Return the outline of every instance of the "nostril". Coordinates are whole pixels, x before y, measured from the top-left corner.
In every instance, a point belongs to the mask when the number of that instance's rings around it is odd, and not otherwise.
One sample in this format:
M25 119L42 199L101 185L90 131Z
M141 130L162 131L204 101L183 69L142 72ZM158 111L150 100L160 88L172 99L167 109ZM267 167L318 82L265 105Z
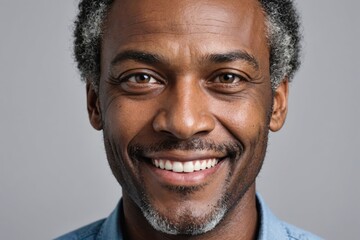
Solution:
M155 116L152 122L152 126L155 132L170 132L167 129L166 124L167 126L166 118L167 120L167 115L165 110L160 110Z
M213 115L210 113L201 111L201 109L197 108L186 108L182 105L172 105L165 109L164 108L158 111L153 120L152 126L155 132L161 133L165 133L166 135L170 135L179 139L188 139L196 135L201 134L205 134L210 132L214 129L215 125L215 121Z

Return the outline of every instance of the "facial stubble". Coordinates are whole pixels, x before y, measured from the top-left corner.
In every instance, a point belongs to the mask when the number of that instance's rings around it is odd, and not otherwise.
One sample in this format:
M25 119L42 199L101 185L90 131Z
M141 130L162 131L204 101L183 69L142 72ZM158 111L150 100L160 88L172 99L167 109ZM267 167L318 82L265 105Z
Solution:
M221 197L213 204L209 205L209 209L205 212L200 212L190 206L182 208L177 208L175 212L168 208L165 214L158 210L153 204L152 196L148 195L146 189L142 186L146 186L146 181L142 178L143 174L138 174L141 176L139 189L137 191L141 194L140 200L137 204L146 219L153 228L161 232L172 235L196 235L203 234L215 228L224 217L232 206L234 201L230 199L231 193L226 191L229 187L232 174L229 170L225 179L224 184L221 188L223 192L218 193ZM165 141L149 146L145 146L134 144L130 144L128 149L129 157L135 161L140 162L141 156L147 155L143 152L159 152L172 149L187 151L200 150L210 150L225 153L228 157L227 161L235 163L235 159L239 159L243 150L243 145L234 143L218 144L197 138L187 141ZM192 195L202 191L207 187L208 183L204 183L200 185L188 186L175 186L167 185L163 186L171 194L181 202L185 202L193 197ZM241 195L245 193L250 185L249 184Z

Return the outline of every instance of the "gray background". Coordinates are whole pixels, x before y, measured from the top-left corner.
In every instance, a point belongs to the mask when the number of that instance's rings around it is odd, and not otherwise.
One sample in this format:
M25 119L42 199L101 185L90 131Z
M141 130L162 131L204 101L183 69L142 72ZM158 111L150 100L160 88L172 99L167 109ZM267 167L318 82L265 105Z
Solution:
M93 130L88 123L85 105L85 89L81 83L71 55L71 31L77 2L70 0L38 0L26 1L0 0L0 71L1 75L0 104L0 239L49 239L97 219L107 216L119 199L121 192L106 162L101 134ZM266 163L258 179L260 192L277 215L283 219L314 232L328 239L357 239L360 235L360 194L359 185L360 113L359 109L360 73L360 27L359 0L301 0L298 4L303 17L305 40L304 64L291 87L290 110L286 124L282 131L271 135Z

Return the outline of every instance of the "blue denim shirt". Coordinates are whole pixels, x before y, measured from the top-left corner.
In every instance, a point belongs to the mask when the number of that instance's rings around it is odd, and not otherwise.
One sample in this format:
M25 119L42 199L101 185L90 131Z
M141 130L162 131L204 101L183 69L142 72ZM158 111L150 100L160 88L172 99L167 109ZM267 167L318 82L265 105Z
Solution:
M259 195L257 196L258 206L260 213L260 224L258 240L320 240L321 238L282 221L275 217ZM60 237L54 240L124 240L124 238L121 229L121 214L123 213L122 206L122 201L120 201L118 205L108 218L97 221Z

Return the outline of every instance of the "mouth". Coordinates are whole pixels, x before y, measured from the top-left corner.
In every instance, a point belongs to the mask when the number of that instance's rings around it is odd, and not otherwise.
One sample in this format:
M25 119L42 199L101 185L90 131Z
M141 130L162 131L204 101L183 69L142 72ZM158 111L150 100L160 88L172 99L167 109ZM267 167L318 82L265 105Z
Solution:
M142 158L144 164L142 170L142 172L147 180L153 186L160 184L160 186L181 186L185 187L202 186L211 182L216 178L216 179L220 176L226 175L228 170L227 168L228 164L223 164L230 160L229 156L225 155L220 156L213 154L207 154L199 152L192 152L192 153L180 151L174 151L170 153L170 152L153 154L153 156L147 156Z
M154 188L159 188L158 191L164 187L175 186L189 187L198 186L203 186L212 182L217 182L227 178L234 160L238 158L243 151L242 145L233 143L223 144L215 144L211 142L201 141L196 139L188 142L166 142L145 147L141 145L132 144L128 150L130 158L137 162L136 166L144 181Z
M151 159L151 163L156 167L160 169L174 172L179 173L191 173L201 171L215 167L220 161L220 159L214 158L210 159L196 160L182 162L178 161L174 161L165 159Z

